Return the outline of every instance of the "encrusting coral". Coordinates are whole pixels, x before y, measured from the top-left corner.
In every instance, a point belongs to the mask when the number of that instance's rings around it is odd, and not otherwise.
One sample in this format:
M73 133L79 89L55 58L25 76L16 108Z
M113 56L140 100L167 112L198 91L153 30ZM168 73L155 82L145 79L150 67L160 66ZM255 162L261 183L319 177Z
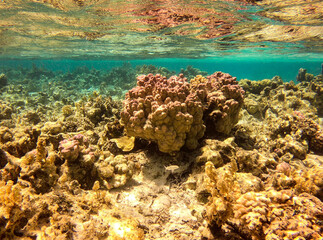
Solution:
M237 122L240 109L242 105L244 92L237 83L236 79L227 74L217 72L212 75L205 78L198 76L189 83L182 73L178 76L173 76L168 79L159 75L142 75L137 78L137 86L128 92L125 99L123 112L121 114L122 122L128 135L138 137L149 140L156 141L160 151L168 153L179 151L181 147L185 145L188 149L196 149L198 141L204 135L205 125L211 130L227 134Z

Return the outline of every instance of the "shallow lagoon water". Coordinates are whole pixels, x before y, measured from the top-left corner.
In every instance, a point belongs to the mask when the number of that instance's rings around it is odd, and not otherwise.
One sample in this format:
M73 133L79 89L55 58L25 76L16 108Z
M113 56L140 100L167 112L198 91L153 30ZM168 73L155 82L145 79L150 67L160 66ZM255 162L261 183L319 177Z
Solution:
M49 60L1 60L0 67L12 67L19 66L29 68L31 68L33 64L53 71L61 71L66 72L75 70L78 67L87 66L85 67L101 70L110 70L114 67L121 66L125 63L129 63L134 67L142 65L153 65L169 69L178 73L182 69L184 69L188 66L192 66L208 73L211 74L216 71L220 71L229 73L233 76L236 76L238 80L248 78L246 79L255 80L270 79L278 74L284 81L296 81L296 77L300 68L305 68L308 72L317 75L322 73L322 59L316 58L312 59L308 58L285 59L278 57L274 59L269 59L265 57L253 58L244 57L244 58L232 56L230 57L193 59L177 58L149 59L125 60L86 60L61 59Z
M161 239L200 240L251 240L322 239L323 185L323 117L322 42L323 34L321 1L292 0L166 1L42 0L2 0L0 7L0 239L74 239L143 240Z

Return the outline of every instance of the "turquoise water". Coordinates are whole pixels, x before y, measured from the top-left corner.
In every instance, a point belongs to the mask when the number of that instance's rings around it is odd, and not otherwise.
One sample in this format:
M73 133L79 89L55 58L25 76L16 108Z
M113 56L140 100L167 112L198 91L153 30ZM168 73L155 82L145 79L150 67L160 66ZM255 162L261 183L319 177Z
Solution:
M321 74L322 68L321 66L323 59L314 59L310 60L302 59L250 59L246 58L242 59L228 58L190 59L185 59L165 58L163 59L154 59L121 61L97 60L73 60L69 59L59 60L4 60L0 61L0 68L21 66L22 67L31 68L33 64L39 67L54 71L60 71L67 72L72 71L78 67L84 66L101 70L109 70L114 67L121 66L125 63L130 63L133 67L144 64L165 67L170 70L178 72L183 68L185 69L189 65L211 74L216 71L221 71L229 73L233 76L236 76L238 80L241 79L259 80L271 78L277 75L281 77L285 81L296 81L296 77L299 69L304 68L310 73L316 75Z

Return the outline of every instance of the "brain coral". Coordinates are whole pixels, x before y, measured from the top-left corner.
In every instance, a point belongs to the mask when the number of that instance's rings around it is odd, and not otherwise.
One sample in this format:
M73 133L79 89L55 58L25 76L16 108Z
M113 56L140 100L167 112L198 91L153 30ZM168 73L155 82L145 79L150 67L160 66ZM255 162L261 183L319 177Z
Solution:
M170 153L179 150L184 145L191 150L197 147L198 141L204 134L205 130L204 119L207 126L212 130L223 133L228 134L231 130L238 120L239 111L243 103L244 92L238 84L235 78L221 72L217 72L207 77L198 76L189 83L183 75L173 76L168 79L158 74L141 75L137 79L137 86L128 92L125 99L123 112L121 114L122 122L128 135L150 140L157 142L160 151Z
M202 105L195 93L191 93L189 84L182 74L178 76L173 76L168 79L158 74L155 75L150 74L146 75L142 75L137 78L137 86L131 90L126 94L126 98L124 102L124 109L121 115L122 122L125 126L126 131L129 136L135 136L150 140L156 141L161 152L169 152L178 151L185 143L188 148L194 149L197 145L197 140L204 135L205 127L202 120L203 114L203 110Z

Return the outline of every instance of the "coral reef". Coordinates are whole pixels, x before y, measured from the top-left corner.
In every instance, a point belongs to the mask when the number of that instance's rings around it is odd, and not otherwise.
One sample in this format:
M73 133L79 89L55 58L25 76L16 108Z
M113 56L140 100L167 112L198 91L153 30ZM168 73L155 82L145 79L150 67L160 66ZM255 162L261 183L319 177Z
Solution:
M282 79L278 76L273 77L275 78L270 79L266 79L259 81L252 81L247 79L243 79L239 81L239 85L248 93L259 94L263 91L264 91L263 95L264 94L268 93L271 90L276 88L283 83Z
M299 238L318 239L322 237L322 230L319 224L323 209L323 205L320 200L306 193L296 196L287 191L276 191L272 190L267 192L250 192L243 195L238 199L233 207L234 215L238 229L246 236L250 236L253 239L266 239L295 239Z
M136 74L135 69L132 68L130 63L124 63L122 66L113 68L108 72L104 78L105 78L107 83L115 88L115 87L119 87L122 89L129 89L135 86L135 80Z
M99 177L103 184L107 189L116 188L123 186L131 179L136 170L136 166L134 158L130 156L119 155L115 156L112 155L101 161L96 162L95 166L97 170Z
M20 68L3 71L10 80L0 91L0 239L7 239L225 239L252 239L256 240L283 239L322 239L323 160L322 109L322 77L314 76L312 80L298 83L284 82L278 77L261 81L242 80L238 83L235 78L219 71L209 76L189 66L178 76L169 76L173 72L153 65L132 68L129 64L119 68L106 71L81 67L67 73L55 72L34 66L32 69ZM133 86L130 77L141 72L146 74L152 70L154 74L142 75L137 78L137 86L128 92L122 109L121 94ZM114 89L105 78L109 74L118 88ZM125 84L120 81L128 70L129 81ZM191 75L189 83L183 74ZM157 71L161 71L168 77L162 77ZM108 96L107 92L117 94Z
M322 141L322 132L319 126L316 122L311 119L307 118L299 112L295 112L290 116L284 116L276 127L272 131L272 139L279 139L273 144L278 146L273 148L277 153L283 155L283 153L278 153L278 151L287 152L292 153L297 158L304 159L309 149L317 153L321 153L323 148ZM288 138L283 141L282 137ZM287 147L288 149L284 149Z
M10 119L13 112L13 110L11 106L7 103L0 101L0 120L5 119Z
M300 83L296 85L292 82L278 84L276 77L271 80L265 80L259 82L266 82L267 87L263 87L257 90L253 86L259 85L257 82L246 80L239 82L246 90L247 97L245 101L244 109L242 111L242 120L234 129L238 145L246 147L250 149L255 148L260 148L269 149L277 155L276 158L287 159L291 156L295 158L304 159L309 151L320 154L322 148L321 141L322 132L318 119L321 115L320 108L316 107L320 99L319 89L320 83L320 76L316 76L310 83ZM257 121L265 121L268 127L262 124L258 124ZM253 141L248 144L244 143L246 139Z
M50 239L61 238L66 239L70 238L77 239L83 239L96 237L99 239L132 239L139 240L143 239L143 231L138 225L135 219L126 216L111 205L110 195L104 191L99 194L82 191L77 185L71 185L71 190L58 192L56 191L42 195L34 195L31 188L15 184L11 181L5 183L1 181L0 183L1 201L0 205L1 213L1 225L3 226L0 231L0 238L7 239L20 238L24 236L35 238ZM73 191L79 193L76 195L71 193Z
M204 116L203 116L205 124L208 130L212 131L213 129L218 132L226 134L229 134L234 125L238 122L239 112L242 106L244 97L244 90L242 90L235 78L228 74L220 72L217 72L207 77L206 76L207 80L204 84L203 82L199 84L192 83L192 87L204 104Z
M20 128L10 129L6 127L1 127L1 138L0 136L1 144L1 148L11 154L17 157L21 157L23 156L28 152L36 148L37 142L37 140L40 134L40 130L36 127L26 127Z
M164 67L160 67L152 65L139 65L137 66L136 67L136 74L139 75L146 75L150 74L150 73L154 75L159 74L168 78L176 74L176 72L175 71L171 71Z
M197 140L203 136L205 128L202 121L203 112L202 105L195 94L190 93L190 86L186 79L181 75L178 77L174 76L168 79L158 74L154 75L150 74L146 76L142 75L137 78L137 86L131 90L126 94L126 98L124 102L124 109L121 116L126 131L129 136L134 136L157 142L160 151L165 152L169 152L178 151L185 143L188 148L194 149L197 145Z
M322 213L323 205L320 199L313 196L323 197L321 189L322 183L320 177L322 174L322 167L315 170L308 169L302 174L284 162L276 166L276 173L279 179L263 183L257 178L251 174L239 177L240 173L236 163L233 161L221 167L216 169L211 161L206 162L205 166L205 170L207 177L204 183L210 195L209 200L206 205L206 217L211 227L215 229L221 229L223 237L237 239L243 238L254 239L289 239L299 237L306 237L310 239L318 239L322 237L323 233L320 225L320 221ZM284 190L273 190L278 187L277 182ZM266 191L262 191L265 185Z
M139 76L137 79L137 86L128 92L125 99L123 112L121 114L122 121L129 136L133 136L140 137L144 139L156 141L161 152L169 153L180 150L183 145L190 149L196 148L199 139L204 135L205 127L202 118L209 130L213 129L218 132L228 134L231 130L238 120L239 112L243 102L243 96L244 92L237 83L236 79L227 74L217 72L205 79L200 75L192 80L190 85L181 73L178 77L174 76L168 79L158 74L154 76L153 74Z
M302 68L300 68L297 76L296 79L299 82L311 82L309 81L313 80L314 76L315 75L307 73L307 70Z

